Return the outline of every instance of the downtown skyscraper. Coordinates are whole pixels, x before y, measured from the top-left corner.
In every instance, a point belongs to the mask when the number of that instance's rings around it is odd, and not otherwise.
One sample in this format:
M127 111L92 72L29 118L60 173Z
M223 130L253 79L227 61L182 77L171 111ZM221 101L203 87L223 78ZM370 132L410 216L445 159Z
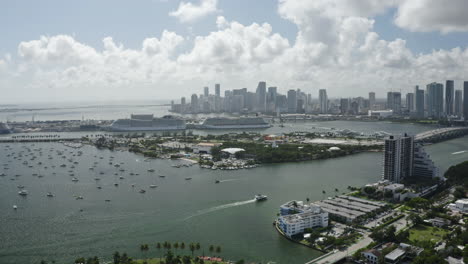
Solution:
M327 114L328 112L328 100L327 91L324 89L320 89L319 91L319 95L320 113L323 114Z
M427 106L428 116L434 118L441 118L443 115L444 111L444 107L443 97L444 99L443 90L443 84L434 82L427 85L427 103L426 101Z
M446 81L445 94L445 112L446 116L452 116L454 113L454 81L452 80L448 80Z

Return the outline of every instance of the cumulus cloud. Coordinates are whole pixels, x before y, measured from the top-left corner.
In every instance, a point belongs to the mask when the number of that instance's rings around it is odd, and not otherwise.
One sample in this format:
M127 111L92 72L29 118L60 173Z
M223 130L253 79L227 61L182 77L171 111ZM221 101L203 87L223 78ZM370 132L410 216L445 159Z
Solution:
M400 27L413 31L425 32L434 31L439 31L443 33L458 32L464 32L468 31L468 17L466 13L468 9L468 1L464 0L439 1L427 0L405 0L400 3L395 19L395 23Z
M200 3L197 5L190 2L181 2L178 7L178 9L169 13L169 15L177 18L180 22L185 23L192 22L210 14L217 12L217 4L218 0L200 0Z
M95 48L67 35L45 36L35 40L21 42L18 46L18 61L10 63L6 60L0 60L0 66L8 67L12 64L18 65L15 71L21 80L27 80L28 90L56 96L99 96L107 99L120 95L124 98L162 98L166 99L189 95L212 83L219 82L227 89L246 87L254 88L259 80L264 80L278 87L283 93L290 89L300 88L313 94L320 88L329 89L330 96L352 96L373 90L382 96L389 89L411 89L416 84L422 84L432 81L441 81L447 78L458 80L466 78L468 70L468 47L461 47L448 50L440 50L425 54L415 54L409 49L404 39L384 40L374 30L373 16L380 14L387 8L403 2L363 0L279 0L278 13L284 18L296 24L298 29L297 37L291 41L277 33L269 23L253 23L248 25L229 20L222 16L216 17L216 30L205 35L187 38L166 30L158 37L153 37L142 40L141 48L130 49L108 37L103 39L102 48ZM177 48L183 45L186 49L182 52Z

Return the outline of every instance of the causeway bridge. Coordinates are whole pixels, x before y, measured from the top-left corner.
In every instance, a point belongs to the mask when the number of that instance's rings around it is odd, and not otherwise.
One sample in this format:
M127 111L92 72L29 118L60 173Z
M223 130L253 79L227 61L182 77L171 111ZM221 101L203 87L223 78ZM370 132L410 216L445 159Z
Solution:
M420 133L415 136L415 140L416 142L425 143L434 143L438 142L468 135L468 127L448 127L444 128L441 128L424 132Z

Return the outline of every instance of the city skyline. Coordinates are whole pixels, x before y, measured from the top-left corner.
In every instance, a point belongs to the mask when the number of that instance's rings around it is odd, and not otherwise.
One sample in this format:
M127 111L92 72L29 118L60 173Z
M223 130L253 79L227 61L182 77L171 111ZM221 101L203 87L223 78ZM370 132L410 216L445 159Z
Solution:
M2 9L7 11L0 24L5 36L0 36L3 44L0 48L0 86L3 92L0 103L72 101L135 100L152 98L167 100L187 94L211 82L229 85L229 90L245 87L262 79L274 83L280 93L285 93L291 89L299 89L315 94L320 89L327 89L329 98L351 96L356 92L374 91L380 99L383 93L390 91L410 92L415 85L423 86L427 80L443 83L447 79L454 80L456 90L467 76L467 39L466 2L457 0L448 5L438 2L429 4L428 0L406 1L343 0L325 1L284 0L253 4L244 0L234 4L227 1L208 0L180 1L144 1L138 5L132 5L125 1L82 1L72 4L65 4L55 0L40 2L2 3Z

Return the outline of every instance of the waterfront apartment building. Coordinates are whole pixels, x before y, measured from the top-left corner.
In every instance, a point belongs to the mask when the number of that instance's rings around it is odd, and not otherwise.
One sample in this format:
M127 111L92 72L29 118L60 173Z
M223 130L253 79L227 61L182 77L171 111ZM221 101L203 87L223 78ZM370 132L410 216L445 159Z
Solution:
M414 147L413 170L413 177L414 177L436 178L440 177L439 174L439 170L421 145L417 144L416 143Z
M448 80L446 81L445 94L445 112L446 116L450 116L454 115L454 81L452 80Z
M294 235L304 233L304 230L310 228L323 227L327 227L329 222L328 213L326 212L319 206L311 204L309 205L304 205L302 201L291 201L280 207L280 216L277 221L278 226L286 236L291 237Z
M414 142L414 138L405 134L402 136L391 136L385 140L384 149L383 174L382 178L393 183L401 183L403 179L410 177L425 178L436 178L440 177L439 170L421 145Z
M319 95L320 113L323 114L327 114L328 112L329 107L328 106L328 100L327 93L326 89L320 89L319 91Z
M384 149L383 174L383 180L387 180L394 183L400 183L403 179L412 175L413 173L413 165L414 143L414 138L406 134L403 136L391 136L385 140Z

